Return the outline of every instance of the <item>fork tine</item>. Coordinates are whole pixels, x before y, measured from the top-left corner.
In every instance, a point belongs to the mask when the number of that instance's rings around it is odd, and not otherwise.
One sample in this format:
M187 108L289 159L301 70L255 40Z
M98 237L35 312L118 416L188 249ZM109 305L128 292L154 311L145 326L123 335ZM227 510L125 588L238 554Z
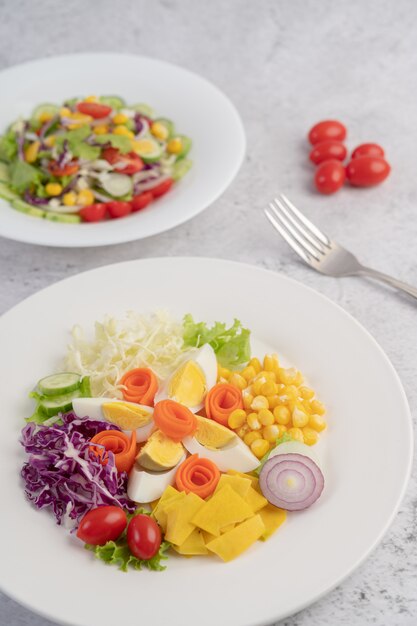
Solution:
M283 201L278 198L274 198L274 202L282 213L284 214L286 218L293 227L309 242L321 253L324 254L323 244L302 225L299 220L295 219L291 211L287 209Z
M302 248L296 242L279 223L268 209L264 209L264 212L267 218L273 226L285 240L288 244L306 263L310 265L311 261L310 257L306 251Z
M314 254L315 257L320 258L320 255L324 254L324 250L321 243L310 235L308 233L297 221L293 219L281 201L276 198L270 206L276 216L297 241L311 253L309 254ZM317 252L320 254L317 256Z
M329 238L321 231L309 220L292 204L284 194L280 194L280 196L284 201L287 206L295 215L305 227L306 227L324 244L329 247L331 246L331 242Z
M296 240L299 245L303 248L314 258L318 261L320 260L320 253L304 239L300 235L297 230L289 222L277 209L272 202L269 206L274 216L274 217L278 219L281 225L292 238Z

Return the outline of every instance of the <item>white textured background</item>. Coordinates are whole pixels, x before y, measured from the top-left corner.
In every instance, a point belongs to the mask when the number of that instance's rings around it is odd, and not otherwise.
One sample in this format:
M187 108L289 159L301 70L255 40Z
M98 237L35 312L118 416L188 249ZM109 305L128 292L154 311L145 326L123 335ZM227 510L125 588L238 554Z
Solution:
M308 284L342 305L368 329L387 352L402 379L415 417L416 405L417 303L379 286L355 278L339 280L319 276L298 263L284 243L277 238L262 216L262 208L277 191L284 191L335 238L355 250L365 262L417 285L417 176L416 165L417 97L417 63L416 40L417 6L416 0L275 0L181 0L68 0L0 0L0 69L29 59L75 51L114 51L144 54L172 61L206 76L224 90L239 108L247 132L248 150L243 169L226 194L202 215L171 232L137 243L87 250L41 248L0 239L0 304L2 312L42 287L83 270L121 260L163 255L201 255L241 260L274 269ZM415 626L417 622L417 484L415 471L401 510L381 545L345 583L304 612L282 622L281 626L359 626L364 625ZM346 188L331 198L313 193L305 134L313 123L328 116L342 119L349 128L348 147L367 140L381 142L393 167L391 178L379 188L364 191ZM0 600L0 624L14 626L50 626L50 622L41 619L3 596ZM259 301L260 310L268 305L270 294L248 294Z

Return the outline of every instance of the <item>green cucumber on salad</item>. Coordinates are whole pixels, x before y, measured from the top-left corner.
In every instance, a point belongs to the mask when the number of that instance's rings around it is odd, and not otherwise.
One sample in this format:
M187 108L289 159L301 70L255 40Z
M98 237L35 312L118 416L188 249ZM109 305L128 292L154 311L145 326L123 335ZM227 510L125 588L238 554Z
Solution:
M34 391L29 394L31 398L35 399L37 403L34 413L27 420L28 422L43 423L50 419L60 415L68 412L72 410L72 403L75 398L86 397L91 397L91 391L90 380L88 376L83 377L76 373L70 372L56 373L58 374L49 375L39 380Z

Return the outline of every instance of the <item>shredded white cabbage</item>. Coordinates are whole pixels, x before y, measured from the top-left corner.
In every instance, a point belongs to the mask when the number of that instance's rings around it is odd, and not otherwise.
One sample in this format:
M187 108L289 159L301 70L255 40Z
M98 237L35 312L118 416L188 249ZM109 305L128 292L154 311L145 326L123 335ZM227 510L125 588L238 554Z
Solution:
M72 330L72 342L68 347L67 355L64 366L67 371L73 371L91 378L92 395L96 397L103 396L123 398L118 382L125 372L136 367L150 367L161 381L165 379L177 365L188 349L183 349L183 326L166 311L157 311L148 315L142 315L134 311L128 311L123 318L106 316L102 323L96 321L94 339L88 340L83 329L77 324Z

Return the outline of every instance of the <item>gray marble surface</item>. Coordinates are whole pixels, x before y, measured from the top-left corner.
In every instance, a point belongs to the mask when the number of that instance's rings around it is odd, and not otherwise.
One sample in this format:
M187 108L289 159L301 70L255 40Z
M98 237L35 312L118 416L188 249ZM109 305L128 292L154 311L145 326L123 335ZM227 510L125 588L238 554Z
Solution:
M417 303L372 283L353 278L338 280L322 277L298 263L286 245L276 237L260 213L263 206L280 190L285 192L333 236L356 252L365 262L417 285L417 192L415 171L417 116L417 58L415 50L416 0L342 1L327 0L239 1L107 0L99 2L43 0L0 0L0 68L38 57L76 51L111 50L150 55L175 62L206 76L224 90L239 108L247 132L248 152L240 173L224 196L197 218L171 232L131 244L80 250L44 248L0 240L0 300L2 312L41 288L80 271L121 260L164 255L194 255L220 257L248 262L279 271L317 289L344 307L370 331L390 357L403 382L415 416L417 404L416 373ZM281 623L287 626L381 625L410 626L417 624L417 476L415 470L401 509L386 537L364 564L339 587L305 611ZM393 166L391 178L379 188L364 190L345 188L333 197L321 197L311 189L312 169L307 162L306 132L313 122L331 116L345 121L349 128L349 148L365 140L381 141ZM3 596L0 600L0 624L15 626L52 626L47 622Z

